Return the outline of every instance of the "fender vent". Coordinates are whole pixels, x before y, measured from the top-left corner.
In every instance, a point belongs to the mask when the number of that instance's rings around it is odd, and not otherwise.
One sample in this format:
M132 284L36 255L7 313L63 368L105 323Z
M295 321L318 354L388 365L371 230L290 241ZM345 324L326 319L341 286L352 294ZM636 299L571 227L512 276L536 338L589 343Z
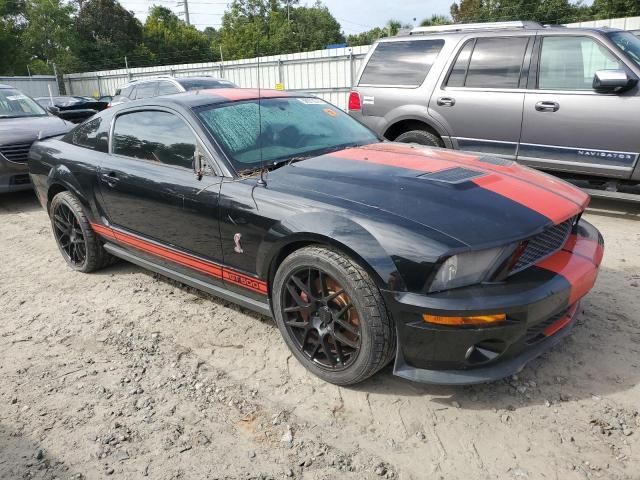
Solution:
M455 184L459 184L487 174L482 172L461 167L455 167L443 170L433 173L421 175L418 177L420 178L444 183Z
M481 162L494 165L501 166L510 166L514 164L515 163L511 160L505 159L505 158L490 156L483 156L478 159Z

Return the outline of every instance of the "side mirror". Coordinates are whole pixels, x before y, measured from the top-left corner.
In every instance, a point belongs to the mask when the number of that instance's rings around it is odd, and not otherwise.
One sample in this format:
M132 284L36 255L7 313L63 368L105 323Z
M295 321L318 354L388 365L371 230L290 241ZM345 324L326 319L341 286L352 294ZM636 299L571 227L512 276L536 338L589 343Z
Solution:
M593 89L601 93L619 93L634 87L637 83L638 79L629 76L625 70L621 69L612 69L610 70L599 70L595 72L593 82Z
M58 107L54 106L49 106L46 108L49 113L50 113L57 116L60 112L60 110Z
M204 156L203 152L197 146L194 155L194 159L193 166L195 175L198 180L201 180L204 175L206 166L205 154Z

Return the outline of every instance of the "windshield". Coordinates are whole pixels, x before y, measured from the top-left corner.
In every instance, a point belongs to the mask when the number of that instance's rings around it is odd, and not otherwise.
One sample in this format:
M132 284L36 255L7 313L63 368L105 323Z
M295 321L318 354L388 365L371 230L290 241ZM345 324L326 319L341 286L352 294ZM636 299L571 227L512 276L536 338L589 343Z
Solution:
M296 159L313 156L332 150L336 150L350 146L374 143L380 141L374 133L339 109L319 98L305 97L281 97L261 100L261 113L258 112L258 100L254 100L206 107L198 112L202 122L224 149L238 171L257 169L262 160L266 166ZM259 118L261 118L262 127L260 135Z
M15 89L8 89L2 88L0 91L0 118L13 118L20 117L43 116L47 115L46 111L32 99Z
M195 78L191 79L180 79L179 82L187 91L194 90L210 89L223 88L232 88L237 87L235 84L229 81L220 79Z
M609 37L622 52L635 63L636 66L640 67L640 38L628 32L613 32L608 34Z

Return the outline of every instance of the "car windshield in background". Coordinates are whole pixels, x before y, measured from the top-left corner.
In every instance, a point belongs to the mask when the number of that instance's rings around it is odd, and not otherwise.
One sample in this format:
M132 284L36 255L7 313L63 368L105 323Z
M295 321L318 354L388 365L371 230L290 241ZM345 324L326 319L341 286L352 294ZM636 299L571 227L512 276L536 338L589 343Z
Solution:
M210 79L196 78L192 79L186 78L178 79L178 81L187 91L194 90L212 89L223 88L233 88L237 86L230 81L218 79Z
M14 89L0 89L0 118L32 117L33 116L46 116L47 114L45 110L33 100L19 91Z
M622 52L636 64L636 66L640 67L640 38L628 32L613 32L608 34L609 37Z
M265 98L260 101L261 112L258 108L258 100L211 106L199 109L198 113L204 125L224 149L238 170L254 170L263 161L266 165L270 165L352 146L374 143L379 141L375 134L339 109L318 98L306 97ZM262 126L260 130L260 117Z

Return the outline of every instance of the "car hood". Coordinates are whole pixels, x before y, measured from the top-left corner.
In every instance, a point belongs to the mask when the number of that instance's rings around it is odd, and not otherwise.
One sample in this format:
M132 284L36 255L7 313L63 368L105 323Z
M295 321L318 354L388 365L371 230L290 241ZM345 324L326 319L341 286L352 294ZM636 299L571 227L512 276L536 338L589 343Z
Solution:
M478 248L489 247L528 237L542 231L545 227L562 222L581 213L588 203L589 196L566 182L498 157L478 156L445 150L398 143L378 143L355 148L351 148L312 158L275 170L269 174L268 187L322 200L329 209L338 207L363 212L368 216L375 216L377 212L384 212L435 230L464 244Z
M0 118L0 146L11 144L25 144L34 142L42 132L42 136L50 136L65 133L75 126L57 117L48 115L39 117L4 118Z

